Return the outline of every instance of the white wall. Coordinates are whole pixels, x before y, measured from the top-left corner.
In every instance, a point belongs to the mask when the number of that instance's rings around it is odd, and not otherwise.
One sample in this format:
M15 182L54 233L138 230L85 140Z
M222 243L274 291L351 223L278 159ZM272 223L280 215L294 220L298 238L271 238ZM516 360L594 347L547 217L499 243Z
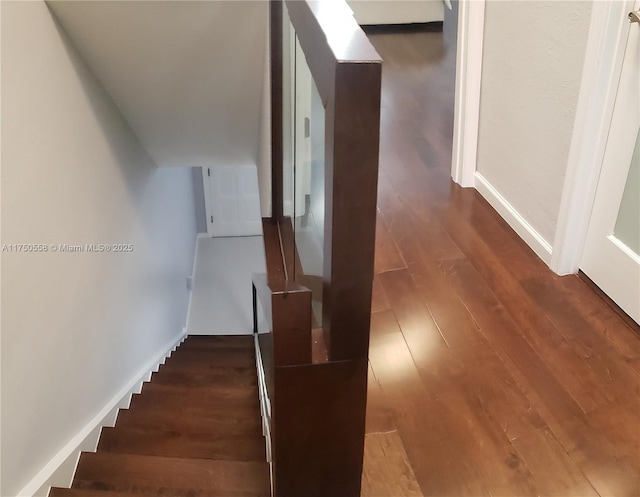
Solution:
M522 219L534 231L550 245L554 238L576 111L592 5L591 1L544 1L510 2L489 0L486 5L477 166L477 170Z
M187 303L186 275L191 274L196 236L192 177L190 168L158 169L127 126L122 116L57 26L43 2L2 2L2 244L32 243L52 244L120 243L134 245L131 253L52 253L2 253L2 349L1 353L2 471L2 497L14 496L131 379L132 375L180 334L185 323Z
M145 147L159 166L200 167L214 165L258 164L259 158L261 99L265 61L264 53L268 16L268 1L108 1L102 2L61 0L47 2L82 55L116 103Z

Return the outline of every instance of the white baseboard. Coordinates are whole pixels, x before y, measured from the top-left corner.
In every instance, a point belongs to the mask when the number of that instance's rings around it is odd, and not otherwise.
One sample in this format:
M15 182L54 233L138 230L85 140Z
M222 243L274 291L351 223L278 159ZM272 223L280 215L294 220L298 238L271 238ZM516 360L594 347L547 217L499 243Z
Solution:
M271 402L269 398L266 383L266 379L259 342L257 334L254 334L254 344L256 355L256 362L258 378L259 396L263 433L265 439L266 457L269 464L270 472L271 489L273 495L273 484L274 480L273 469L272 446L271 423Z
M548 266L551 261L552 247L518 212L480 173L475 172L475 188L501 216L509 225L529 246Z
M102 428L108 426L114 426L119 409L129 407L132 394L140 392L144 381L149 381L152 372L157 371L159 367L165 360L185 338L184 331L179 336L173 339L161 349L162 351L158 354L135 374L132 380L125 386L104 406L102 410L81 429L42 469L17 495L21 497L47 497L51 486L69 488L72 482L81 452L95 452Z

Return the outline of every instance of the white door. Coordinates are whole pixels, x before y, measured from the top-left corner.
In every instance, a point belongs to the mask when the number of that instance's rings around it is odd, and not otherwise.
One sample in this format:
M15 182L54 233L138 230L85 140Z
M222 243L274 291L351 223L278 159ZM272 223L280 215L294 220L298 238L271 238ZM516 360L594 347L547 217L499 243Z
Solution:
M589 226L585 248L580 268L635 321L640 323L640 35L640 23L633 23L630 27L612 120ZM640 0L635 5L636 11L640 6Z
M262 235L262 227L260 207L260 199L257 172L257 167L253 165L245 165L241 166L215 166L203 168L207 214L208 234L214 237L247 236Z

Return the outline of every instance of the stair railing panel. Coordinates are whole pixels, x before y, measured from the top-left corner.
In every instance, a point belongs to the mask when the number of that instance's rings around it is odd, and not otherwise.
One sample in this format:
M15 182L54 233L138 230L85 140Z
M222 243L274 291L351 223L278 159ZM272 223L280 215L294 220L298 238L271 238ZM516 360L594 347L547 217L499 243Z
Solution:
M278 247L265 241L268 261L276 259L276 250L284 257L279 271L254 279L255 298L262 303L269 322L269 332L256 334L267 405L272 469L272 492L275 497L358 497L360 493L364 440L369 332L374 255L380 113L381 59L355 21L347 4L343 1L271 0L272 73L278 73L272 81L274 119L281 119L273 136L276 149L273 180L282 182L283 143L288 139L282 134L296 129L295 123L287 122L295 112L283 111L283 88L291 85L280 76L286 74L286 50L292 49L281 42L286 29L282 16L292 25L323 107L324 154L322 273L316 279L294 279L292 274L299 274L300 256L295 243L296 212L289 212L282 194L286 187L278 188L280 197L274 196L274 219L278 227ZM312 357L312 329L315 320L321 324L328 353L322 360ZM322 317L312 321L312 292L305 287L318 285L322 295ZM287 150L284 157L296 155Z

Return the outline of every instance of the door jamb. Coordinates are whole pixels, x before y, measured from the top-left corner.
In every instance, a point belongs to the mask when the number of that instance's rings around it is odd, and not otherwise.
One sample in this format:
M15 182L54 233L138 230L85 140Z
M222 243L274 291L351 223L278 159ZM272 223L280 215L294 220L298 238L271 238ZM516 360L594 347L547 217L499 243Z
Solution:
M626 0L622 2L593 2L593 8L575 121L554 241L550 268L559 275L575 273L579 270L607 140L630 24L625 22L627 13L633 9L634 0Z
M460 0L458 15L457 48L455 91L453 143L451 173L453 181L463 187L474 187L476 167L481 83L484 28L485 0Z

